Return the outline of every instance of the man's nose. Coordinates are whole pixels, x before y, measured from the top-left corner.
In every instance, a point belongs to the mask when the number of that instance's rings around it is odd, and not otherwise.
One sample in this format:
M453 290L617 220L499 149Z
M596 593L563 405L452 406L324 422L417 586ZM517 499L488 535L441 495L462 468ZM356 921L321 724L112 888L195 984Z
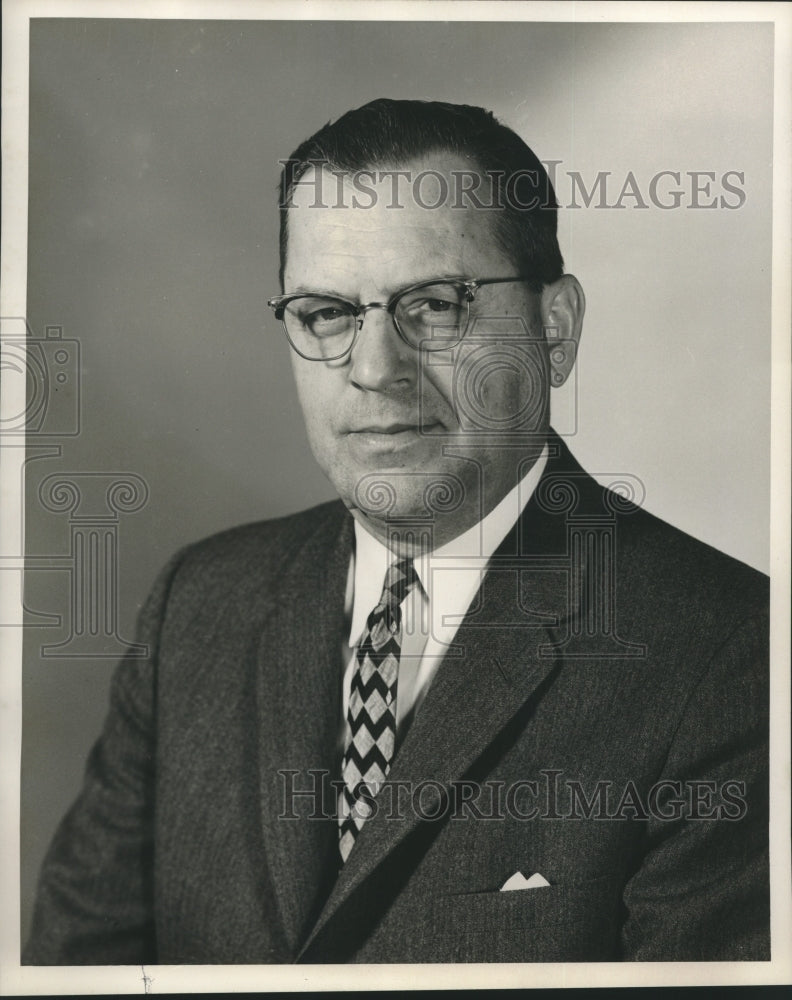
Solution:
M390 313L379 305L366 310L358 319L360 326L351 355L350 378L354 384L363 389L373 391L386 391L393 387L406 385L414 380L416 368L416 354L400 337Z

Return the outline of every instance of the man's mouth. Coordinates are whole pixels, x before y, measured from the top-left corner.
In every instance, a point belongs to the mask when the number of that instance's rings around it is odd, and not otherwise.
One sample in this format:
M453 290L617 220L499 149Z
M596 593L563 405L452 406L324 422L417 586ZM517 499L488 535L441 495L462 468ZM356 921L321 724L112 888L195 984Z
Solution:
M406 423L392 423L388 424L373 424L354 429L351 433L372 434L384 434L389 435L398 434L407 431L412 431L417 432L421 430L421 425Z
M392 422L390 423L372 423L353 428L348 433L348 438L353 445L367 451L392 451L414 445L440 427L438 423L416 423Z

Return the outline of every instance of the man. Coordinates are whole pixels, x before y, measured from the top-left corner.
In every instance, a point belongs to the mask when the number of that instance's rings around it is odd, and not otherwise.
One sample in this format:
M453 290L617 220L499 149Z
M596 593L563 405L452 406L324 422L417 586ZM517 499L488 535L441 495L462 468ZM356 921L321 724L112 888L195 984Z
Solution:
M550 426L549 388L564 384L574 363L585 306L580 284L564 271L557 242L555 193L540 163L521 139L480 108L382 99L349 113L302 144L284 167L281 213L282 293L270 302L291 344L295 378L312 450L343 501L224 533L177 554L163 573L139 620L149 657L119 666L105 730L90 757L83 792L58 831L43 868L27 963L199 963L724 960L769 958L767 835L767 585L763 576L663 523L586 475Z

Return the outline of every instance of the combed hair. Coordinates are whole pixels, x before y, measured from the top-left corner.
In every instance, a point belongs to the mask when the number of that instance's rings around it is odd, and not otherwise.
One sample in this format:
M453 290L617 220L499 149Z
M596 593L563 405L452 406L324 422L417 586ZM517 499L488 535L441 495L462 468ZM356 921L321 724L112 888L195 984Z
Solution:
M501 249L510 256L535 292L559 279L563 273L563 262L557 239L557 199L547 172L532 150L514 131L500 123L490 111L478 107L440 102L380 98L348 112L301 143L284 165L280 185L280 278L282 290L288 240L288 208L294 188L306 171L318 162L334 170L351 172L382 168L402 168L410 161L427 153L450 152L470 159L477 172L489 177L493 185L492 201L498 208L491 210L495 223L495 232ZM511 184L511 196L505 196Z

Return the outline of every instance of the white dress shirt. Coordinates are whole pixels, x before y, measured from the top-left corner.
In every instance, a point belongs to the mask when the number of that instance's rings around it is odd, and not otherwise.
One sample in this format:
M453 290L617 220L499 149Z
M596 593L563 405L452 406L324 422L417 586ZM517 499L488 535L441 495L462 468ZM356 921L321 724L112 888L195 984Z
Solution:
M420 704L480 585L489 560L518 519L533 493L544 470L548 455L546 444L540 456L523 479L479 522L449 542L414 560L419 582L402 604L402 648L399 666L396 706L397 741L401 742ZM379 600L388 567L398 557L355 520L355 547L348 572L345 611L350 623L348 639L342 650L346 667L343 679L343 704L339 742L341 754L348 740L347 708L357 648L365 633L367 618Z

